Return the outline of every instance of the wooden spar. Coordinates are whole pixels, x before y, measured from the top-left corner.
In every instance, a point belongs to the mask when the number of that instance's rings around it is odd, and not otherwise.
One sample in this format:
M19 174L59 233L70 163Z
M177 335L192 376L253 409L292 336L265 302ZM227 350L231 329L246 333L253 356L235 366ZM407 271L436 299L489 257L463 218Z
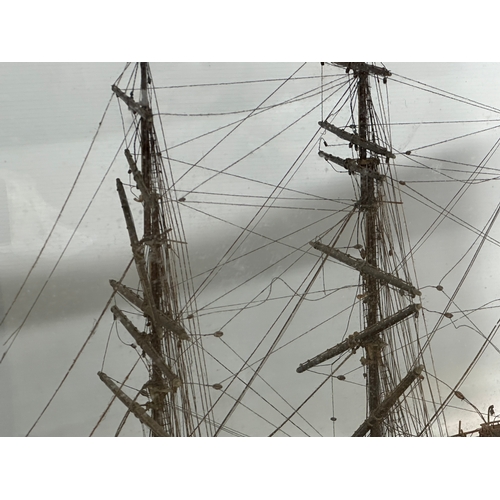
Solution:
M139 241L135 227L135 225L127 198L124 190L123 185L120 179L116 179L117 190L118 192L128 231L132 249L134 253L134 255L139 252L141 253Z
M339 137L350 142L350 143L358 145L358 146L369 150L375 153L386 157L394 159L395 155L391 152L384 148L374 143L362 138L358 135L349 133L325 121L317 122L323 128L333 133Z
M116 86L112 84L112 90L119 98L123 100L128 107L132 112L137 113L143 118L146 119L150 118L150 114L148 114L146 109L138 103L134 101L134 99L128 96L120 89Z
M114 290L116 290L123 297L143 311L146 314L151 317L155 314L159 325L174 333L176 335L182 340L190 340L190 337L182 325L171 318L165 313L151 306L137 294L132 290L126 286L114 280L110 280L110 284Z
M131 335L137 343L151 359L153 362L169 380L173 386L174 390L182 385L182 381L170 368L158 352L153 348L145 334L141 333L118 307L112 305L111 310Z
M137 402L135 402L130 398L103 372L98 372L98 376L105 384L118 398L143 424L147 426L159 437L169 437L161 426L152 418L148 414Z
M317 152L319 156L340 166L347 169L346 164L346 159L343 159L339 157L332 155L321 150Z
M145 297L147 303L154 303L151 287L146 268L143 249L138 239L132 215L124 189L120 179L116 179L117 189L121 203L131 244L134 259ZM151 310L153 323L157 323L157 319L153 310Z
M374 65L369 64L362 62L336 62L333 64L344 67L348 70L352 70L355 72L359 72L361 71L365 73L369 73L380 76L385 77L393 76L391 72L385 68Z
M371 326L369 326L360 332L356 332L352 335L342 342L307 361L299 366L296 371L301 373L325 361L341 354L350 349L355 349L363 345L363 343L372 340L374 336L390 327L395 325L411 315L417 313L421 306L418 304L411 304L411 305L389 317L386 318Z
M399 398L414 381L416 379L421 376L424 367L420 365L409 372L398 385L370 415L353 434L352 437L362 437L376 425L382 421L387 415L389 411Z
M150 209L155 209L150 191L146 186L145 182L141 173L138 169L136 164L129 150L127 148L125 151L125 155L129 164L130 169L132 173L137 186L141 192L144 203L148 204L152 208Z
M357 270L363 274L370 275L379 280L385 282L408 292L413 296L421 296L421 292L412 285L404 281L369 264L364 260L355 258L346 253L340 251L334 248L318 242L310 242L310 245L324 253Z
M362 175L368 176L373 178L379 181L381 181L386 177L376 172L363 167L364 166L359 166L357 161L349 158L343 159L320 150L318 153L319 156L338 165L343 167L351 173L356 172ZM377 160L374 158L371 158L364 161L366 162L370 162L370 160Z

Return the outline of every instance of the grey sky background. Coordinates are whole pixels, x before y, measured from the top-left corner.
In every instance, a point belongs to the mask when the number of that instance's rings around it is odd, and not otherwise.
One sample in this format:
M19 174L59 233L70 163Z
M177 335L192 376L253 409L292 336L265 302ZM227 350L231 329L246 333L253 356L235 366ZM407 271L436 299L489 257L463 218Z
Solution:
M110 86L121 71L123 64L84 63L14 64L0 64L0 80L4 89L0 104L6 127L1 127L2 160L1 177L8 195L2 206L3 219L9 221L11 239L2 243L2 303L6 309L49 232L86 152L110 94ZM129 248L114 190L114 177L123 174L123 160L118 160L41 300L1 367L7 375L1 392L9 404L2 407L2 435L22 435L29 428L68 367L79 345L98 314L108 292L107 278L117 278L127 261ZM3 327L3 339L17 327L76 223L121 140L121 126L114 102L92 156L58 229L25 296ZM108 397L95 376L101 356L99 341L90 347L51 409L36 429L42 435L77 435L89 426L91 415L85 413L98 390L105 401ZM498 64L386 64L394 72L478 101L500 108L495 83L500 77ZM257 106L276 86L277 82L260 85L157 90L162 99L161 111L171 113L208 113L247 109ZM299 67L299 63L273 64L172 63L151 65L156 85L178 85L287 77ZM434 101L432 94L409 92L406 98L400 86L390 84L392 121L465 120L494 118L494 112L467 107L453 101ZM319 117L319 109L304 126L265 155L256 154L251 162L235 170L274 183L283 165L292 160L310 135ZM210 263L236 233L221 225L207 224L203 216L186 212L186 223L195 274ZM432 285L436 271L442 275L463 252L466 241L453 225L445 225L430 243L431 251L423 255L417 269L421 284ZM175 148L183 139L200 134L228 118L162 117L172 156L196 161L214 140ZM484 259L477 264L464 300L472 309L498 297L494 276L494 248L486 246ZM225 165L283 125L276 117L252 126L249 133L236 134L229 146L206 161L207 166ZM410 125L404 132L395 128L393 138L396 150L428 144L460 134L460 124L444 128ZM496 202L493 181L469 202L456 207L462 217L479 228L484 224ZM487 363L470 387L482 411L498 397L498 377ZM485 134L462 148L445 144L439 152L458 161L477 163L492 144L492 135ZM332 173L316 160L315 167L300 180L307 189L348 190L348 186L333 180ZM473 334L462 327L452 339L444 337L437 357L445 363L448 348L456 346L459 360L466 362L468 350L479 344ZM412 233L419 235L432 214L409 201L407 211ZM444 184L432 184L429 192L443 205L456 190ZM242 208L229 215L224 207L212 212L242 223L252 210ZM430 292L425 297L427 308L439 311L440 298ZM486 334L494 324L495 309L478 325ZM245 186L221 178L217 188L234 191ZM179 185L180 193L206 177L195 175ZM455 367L446 365L447 383L462 369L462 362ZM309 64L301 75L319 75L319 64ZM301 107L284 110L284 122ZM278 227L284 225L278 214L269 220ZM242 277L246 268L234 268L234 276ZM286 228L301 221L286 219ZM295 86L289 94L298 93Z

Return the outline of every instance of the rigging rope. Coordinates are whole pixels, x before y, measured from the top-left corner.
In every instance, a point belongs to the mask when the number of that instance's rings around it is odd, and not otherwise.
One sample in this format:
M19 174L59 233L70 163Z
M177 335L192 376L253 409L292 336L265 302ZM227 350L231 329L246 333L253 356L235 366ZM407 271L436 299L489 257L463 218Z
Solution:
M482 346L480 350L461 378L455 386L455 391L458 389L470 372L475 364L486 348L491 342L491 340L500 327L500 320L499 320ZM448 303L443 312L446 313L451 304L455 299L478 256L486 239L483 237L463 276L453 293ZM444 409L446 404L454 394L450 393L447 398L443 401L439 407L419 434L420 435L428 428ZM488 234L495 222L500 212L500 203L491 218L488 222L488 226L484 234ZM445 316L442 315L422 348L423 351L431 340L437 329Z
M280 424L268 437L275 436L276 432L280 431L285 424L309 401L310 401L315 394L324 386L326 382L332 378L333 374L337 372L340 367L354 354L351 351L339 365L334 371L332 367L332 374L327 376L319 385L297 408L293 413L289 415L285 421Z
M88 158L92 150L112 100L113 96L111 96L106 106L96 131L92 139L90 146L79 169L68 194L50 231L43 245L17 293L8 309L0 322L0 328L4 322L25 286L46 247L54 231L60 220L63 213L66 208L85 166Z
M446 218L450 218L450 220L454 220L454 222L458 223L457 220L461 220L455 216L452 217L451 210L453 208L460 198L459 198L451 208L449 204L444 208L438 207L441 211L440 215L439 216L433 224L441 218L439 217ZM464 224L468 224L464 222L463 226L465 227L469 230L475 232L481 237L483 238L481 242L481 245L487 240L491 242L496 242L495 244L499 244L497 242L491 238L488 234L489 232L489 227L486 232L478 230L471 225L464 225ZM274 197L270 196L271 197L267 197L265 202L261 205L256 205L260 207L259 208L263 209L265 208L267 213L267 209L274 208L301 208L299 207L279 207L275 205L267 205L268 202L271 201L274 203L279 199L285 199L283 198L279 198L278 196ZM231 258L239 247L237 247L234 251L228 258L230 260L226 260L223 264L222 262L224 258L226 255L221 259L217 265L208 271L205 271L205 273L201 273L197 276L200 276L201 274L205 274L208 272L212 273L214 271L222 266L226 264L242 257L242 256ZM251 224L254 220L257 216L257 214L253 220L251 222L245 229L239 226L236 226L243 230L242 231L240 235L233 244L234 245L242 235L246 233L247 237L249 233L266 238L250 228ZM403 266L410 257L413 259L413 254L416 250L420 248L421 247L416 245L421 241L420 239L415 246L412 247L400 263L396 268L400 266L403 268ZM384 226L384 231L388 233L389 231L389 226L392 220L390 215L383 215L385 216L381 216L381 222L380 220L381 228L383 224ZM255 206L248 204L228 203L213 201L192 201L192 203L197 203L216 204L220 205L225 204L229 205L248 206ZM393 301L390 297L383 299L387 301L386 307L390 308L396 308L397 306L397 301ZM250 367L256 363L256 362L249 364L247 363L249 362L251 355L246 362L245 360L243 365L239 372L235 375L234 376L233 380L237 377L240 372L244 369L246 370L249 366ZM413 419L413 425L420 421L421 417L415 409L415 413L412 413L410 418ZM285 244L279 240L286 238L284 237L279 239L274 240L271 238L267 238L271 241L258 249L263 248L268 245L272 243L276 243ZM204 182L207 182L218 175L222 173L226 175L235 175L224 171L217 171L213 169L212 170L216 172L214 176L210 177L211 178ZM245 389L238 399L235 399L235 405L233 406L233 410L239 404L241 404L241 400L247 388L245 388ZM200 162L204 159L206 155L200 159L196 164L191 164L190 163L191 167L188 172L193 168L195 167L200 168L205 168L198 164ZM398 432L400 432L404 433L408 432L407 429L406 424L401 424L401 427L398 427ZM402 249L403 241L402 237L399 233L395 235L395 239L398 241ZM194 300L194 296L198 294L199 288L195 293L188 295L188 301L186 301L186 308L189 301ZM259 371L266 358L265 357L260 359L261 363L261 364L254 373L255 375L253 376L257 376L261 377L258 375L258 371ZM216 432L218 433L222 428L222 425L223 427L225 421L229 418L230 414L229 414L224 422L220 424L215 424L218 428ZM201 186L201 184L200 184L188 193L190 194L196 191L196 194L206 194L208 193L203 193L195 190ZM399 365L395 364L391 367L393 370L395 374L399 369ZM475 182L483 182L483 180L482 179L478 180L476 179L479 174L478 172L475 177L471 177L475 175L473 173L470 178L473 178L477 180L477 181ZM301 300L305 300L303 301L312 300L306 298L306 293L302 294L300 301ZM464 186L462 186L461 190L466 184L469 186L473 184L473 181L468 182L462 181L459 182L464 182ZM441 222L428 234L426 239L435 231ZM232 84L241 83L251 83L249 82L227 82L228 85ZM277 348L271 352L270 353L268 352L269 355L274 353L280 349L285 346L281 346L283 347ZM290 297L290 303L296 295L297 295L295 291ZM390 117L385 118L385 114L384 116L384 122L390 123ZM476 165L476 169L475 173L478 169L482 170L484 166L479 165L477 167ZM409 186L408 189L413 191L420 196L425 197L411 188ZM322 98L320 103L322 112L323 112L323 98ZM252 307L248 304L252 304L252 300L251 302L247 303L244 309L247 308ZM286 186L281 188L278 184L279 190L280 188L283 192L286 188L288 190ZM2 321L2 324L10 310L10 307L9 309L4 317ZM418 337L417 340L410 343L407 345L413 345L414 342L419 342L419 341ZM376 133L379 133L382 138L383 133L382 130L381 130ZM187 204L184 206L187 206L193 210L198 210L192 207L191 207ZM251 251L246 253L243 255L248 255L248 254L253 252L257 250L253 250ZM450 303L448 306L452 303L454 304L453 298L450 298ZM438 143L435 144L439 144L443 142L447 142L453 139L449 139L446 141L442 141ZM260 218L259 220L253 227L254 230L259 222L260 222ZM386 138L386 142L390 143L390 137ZM173 190L176 184L177 183L174 183L171 188L168 188ZM285 246L289 246L295 250L301 250L289 245ZM203 416L203 420L209 420L206 414L204 418ZM45 247L45 244L44 246L37 259L39 258ZM32 430L38 421L39 420L37 420L29 432ZM450 181L456 181L459 179L456 179L450 178ZM323 83L321 86L321 93L323 93ZM405 269L403 269L402 272L406 273L409 272ZM285 81L285 82L291 79L298 79L298 77L294 78L290 78ZM253 182L258 182L260 181L255 181L251 179L246 179ZM256 112L251 116L255 116L257 114L256 110L252 110ZM245 156L239 159L238 161L244 160ZM392 246L392 239L390 240L389 239L386 241L390 241L390 246L391 244ZM25 283L28 278L30 273L31 273L31 269L25 281ZM170 159L170 157L167 153L166 159ZM397 424L393 422L390 424L394 426ZM14 301L11 306L12 307L14 303L17 298L17 295L15 300L14 298ZM485 129L486 130L490 130L496 127L491 127L493 128ZM464 137L468 135L473 135L471 134L467 134L463 136L460 137ZM419 148L416 149L421 149L427 146L423 146ZM46 407L40 416L41 417L45 411ZM442 172L437 172L444 176L446 174L442 174ZM432 224L429 228L429 232L431 230L432 226ZM405 362L408 363L408 361L406 357L405 358ZM4 354L2 358L2 361L4 356L5 358L6 353L4 353ZM77 357L74 361L74 363L80 354L81 353L79 353ZM206 306L200 309L205 309L208 307ZM290 190L292 192L297 192L299 191ZM258 111L262 112L265 108L260 110ZM244 121L243 119L239 122L243 123ZM306 207L305 207L301 209L303 210L308 208ZM311 224L307 226L305 227L309 227L313 225ZM72 369L73 365L70 368L68 372ZM232 133L232 131L226 136L226 137ZM259 147L261 147L269 141L268 141ZM417 200L421 203L424 203L420 200ZM208 214L210 217L214 217L212 215ZM463 259L467 253L466 251L466 254L461 258ZM233 397L228 394L227 393L228 397ZM303 78L311 78L309 77L300 77ZM16 332L16 337L17 335L20 332ZM251 382L250 381L247 387L249 387L249 386ZM485 159L481 162L481 163L485 162ZM420 245L424 243L424 239ZM322 266L321 268L321 272L323 272ZM426 347L425 344L423 349L427 348ZM430 207L434 210L437 210L432 207ZM232 224L227 221L224 221L230 224ZM355 230L356 229L353 229L353 235ZM412 398L412 395L407 397ZM472 134L478 133L480 132L475 132ZM213 147L216 147L219 143L220 145L220 142L215 146ZM233 165L230 165L230 166L226 168L229 168ZM391 207L390 207L389 211L393 208ZM24 282L21 288L21 290L23 286L24 286ZM215 300L218 300L222 297L219 297L219 298ZM232 349L229 345L227 346L231 349ZM298 411L300 407L295 410ZM286 422L285 422L281 425L283 426ZM430 168L431 167L427 167L423 166L426 168ZM209 284L210 280L206 283ZM52 400L52 398L50 402L49 400L49 405ZM290 416L287 421L292 417ZM379 126L382 123L378 123ZM179 179L175 182L177 182L181 179ZM389 262L388 258L386 262ZM211 304L216 301L214 301L209 304ZM433 334L437 330L434 330ZM162 88L160 87L154 87L157 88ZM265 183L260 182L264 185ZM304 229L305 228L301 228L300 230ZM413 181L407 181L409 182L413 182ZM200 211L200 212L205 213L205 212ZM333 403L333 398L332 400L332 405ZM323 75L320 76L323 78ZM172 160L175 161L179 161L177 160ZM493 169L488 169L491 170L495 170ZM188 173L186 172L185 176ZM303 193L306 194L309 196L307 193ZM332 200L327 200L330 201L334 201ZM202 423L200 422L199 426ZM353 91L352 89L351 87L351 91ZM244 119L248 118L250 117L247 117ZM211 170L211 169L207 169L207 170ZM494 174L490 174L488 175L492 175ZM415 181L414 182L418 182L419 181ZM57 225L57 221L56 219L56 223ZM49 233L49 237L50 239L50 235ZM422 352L421 350L419 354ZM333 376L333 372L332 370L332 374ZM333 384L333 380L332 378L332 382ZM249 388L253 390L251 387ZM19 294L21 291L20 289ZM328 380L328 376L327 379L325 380ZM498 110L495 111L498 112ZM319 196L318 199L320 199ZM385 255L384 258L386 258ZM452 296L455 297L455 295ZM406 333L403 334L406 335ZM406 356L406 354L403 355ZM244 365L245 368L243 368ZM57 394L57 391L59 388L56 391ZM278 80L281 81L283 80ZM202 85L204 84L199 84ZM211 85L213 84L208 84ZM109 102L108 105L109 107ZM82 167L83 169L83 164ZM64 210L64 205L63 208ZM322 209L317 209L320 210ZM256 213L258 214L259 212ZM472 266L472 261L471 264ZM49 278L50 280L50 275ZM271 285L272 287L272 282ZM292 314L293 316L293 311ZM349 322L348 325L349 327ZM15 341L15 336L14 339ZM9 348L10 350L10 345ZM393 352L395 351L390 351ZM239 358L242 359L244 358Z
M229 82L204 83L198 84L172 85L170 86L155 86L154 89L170 89L187 88L196 87L219 86L235 85L246 84L258 83L273 82L284 82L297 80L317 79L321 77L315 76L304 76L300 77L277 78L267 79L263 79ZM339 77L335 75L329 75L326 77L335 78Z
M393 77L396 76L417 84L421 86L421 87L407 83L403 81L400 81L395 78L391 78L391 80L412 87L453 100L467 104L471 105L471 106L490 111L497 113L500 113L500 109L487 105L481 103L468 98L463 97L453 93L445 91L436 87L412 79L404 76L393 73Z
M280 85L253 110L244 118L230 131L212 147L200 158L196 164L202 161L224 141L228 137L235 131L249 118L258 111L260 107L274 95L282 86L286 84L289 79L288 79ZM181 181L183 177L187 175L191 170L195 166L193 166L178 179L174 185ZM303 63L298 69L294 71L290 77L293 77L297 73L304 67L306 63ZM208 181L206 181L194 188L195 190Z
M27 438L36 426L52 402L73 369L88 343L96 331L102 318L107 311L117 291L113 291L111 295L103 309L98 319L94 325L85 341L81 347L69 368L58 386L44 408L31 427L26 435ZM120 282L123 280L127 273L133 262L133 258L127 266L120 278Z
M259 364L254 373L248 382L235 403L224 419L221 425L225 424L234 412L236 408L241 402L249 387L253 382L281 339L301 305L305 297L313 285L327 259L326 255L325 257L320 257L318 268L306 288L304 292L300 297L289 316L262 360ZM289 304L290 306L292 299L291 299L272 325L268 332L275 326ZM248 362L262 342L262 339L248 358L245 364L248 364ZM344 228L349 221L354 212L345 218ZM304 279L301 284L301 286L306 283L307 280L312 272L312 270ZM333 245L337 241L340 236L341 232L340 230L337 237ZM220 428L215 433L214 437L218 435Z
M34 308L49 282L60 263L66 251L94 201L118 155L118 150L104 174L102 178L83 213L71 234L67 242L47 278L19 327L10 335L4 343L4 345L12 339L12 340L9 346L3 354L0 360L0 365L10 350L29 317ZM18 297L28 278L35 266L51 236L54 229L62 214L62 209L43 247L24 282L9 309L11 309ZM70 193L65 203L69 200ZM4 317L4 320L8 313L8 311ZM76 183L76 178L73 188ZM78 175L79 177L81 170Z
M319 130L318 130L303 149L300 154L283 176L267 199L255 214L245 227L245 228L229 247L219 261L216 267L221 265L225 258L230 259L244 242L249 235L248 228L252 225L256 227L269 210L271 206L277 198L276 192L282 192L283 190L293 177L294 173L293 172L283 188L281 185L290 174L295 166L296 168L295 172L300 168L301 164L297 167L296 164L301 156L313 142ZM218 273L218 270L214 273L209 275L198 288L195 293L198 294L207 287L211 280L213 280ZM287 126L285 130L292 126L305 116L304 114L299 120L294 121L291 125ZM222 170L224 171L231 167L234 163ZM270 140L259 146L261 147L271 141ZM272 201L272 203L268 205L267 201ZM283 131L274 136L273 138L282 133ZM308 114L313 110L309 110L306 114ZM313 148L311 148L308 154L310 154ZM316 105L313 109L317 107ZM212 179L215 175L211 177Z
M99 426L101 424L112 405L117 398L117 397L114 393L108 405L100 417L88 437L92 437ZM119 387L120 391L121 390L134 370L141 359L140 357L139 357ZM137 395L133 401L136 402ZM128 410L126 415L128 416L129 410Z

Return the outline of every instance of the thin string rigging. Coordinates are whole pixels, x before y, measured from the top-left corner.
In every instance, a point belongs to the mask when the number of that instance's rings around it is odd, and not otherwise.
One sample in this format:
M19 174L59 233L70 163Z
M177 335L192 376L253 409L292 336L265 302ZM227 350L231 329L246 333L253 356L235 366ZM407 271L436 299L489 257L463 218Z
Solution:
M500 109L484 104L478 102L438 88L428 84L423 83L413 79L400 75L394 73L392 75L414 83L415 85L402 81L400 81L395 78L391 78L391 80L396 81L404 85L406 85L434 94L473 106L482 109L490 111L497 113L500 113Z
M108 309L116 293L114 290L111 295L85 341L81 347L69 368L46 405L25 436L28 437L36 426L52 402L73 369L81 355L99 326L101 320ZM119 281L123 280L127 273L133 262L132 258L125 269Z
M296 166L298 161L302 155L314 142L314 141L319 131L318 129L314 135L303 149L300 154L283 176L268 198L269 201L274 200L269 204L266 202L262 205L232 244L218 262L219 270L220 268L220 264L226 259L230 259L247 238L249 233L246 231L252 224L256 227L268 211L277 196L275 193L283 191L282 185L288 177L288 181L284 184L284 188L288 184L293 176L291 173L295 167L296 172L300 166ZM198 288L196 292L198 295L208 284L210 279L212 279L217 275L218 271L213 274L210 274ZM296 123L306 115L303 115L299 120L295 120L288 128ZM310 110L305 114L309 114L312 110ZM308 154L313 150L310 148ZM223 170L226 170L230 167L227 167ZM271 141L266 141L265 144ZM318 105L312 109L315 109ZM243 236L246 232L247 234Z
M57 226L79 180L98 135L112 100L114 96L110 96L110 99L109 99L88 150L80 167L75 178L68 194L52 227L45 241L34 262L14 298L13 301L7 310L0 322L0 328L4 322L25 286L34 269L38 263L56 227Z
M315 75L311 76L294 77L282 78L276 78L262 79L228 82L205 83L197 84L171 85L169 86L155 86L154 89L167 89L188 88L197 87L220 86L236 85L247 84L262 83L273 82L284 82L288 81L299 80L318 79L319 77ZM335 75L325 75L325 78L339 78Z
M20 325L8 338L4 343L4 346L10 339L11 341L9 346L3 354L0 360L0 365L10 350L29 317L34 308L49 282L60 263L78 229L82 223L94 201L102 186L118 155L118 150L115 155L100 181L95 191L80 218L52 269L35 299ZM59 220L62 213L61 211L57 220L53 227L51 232L47 238L42 251L49 239L55 226ZM41 251L30 271L29 275L41 255ZM14 303L21 291L20 289L11 307L12 307ZM27 277L21 288L21 290L27 280ZM65 203L69 200L69 195ZM5 318L7 314L3 317Z
M249 118L256 112L258 111L260 107L274 95L289 79L287 79L274 91L267 97L253 110L230 131L201 157L195 165L200 162L204 159L235 131ZM306 63L303 63L298 69L294 71L290 77L293 77L297 73L304 67ZM193 166L176 181L176 183L180 182L184 176L188 174L194 166ZM208 181L205 181L192 190L195 190Z
M277 346L301 305L317 278L320 274L323 266L326 261L326 257L321 257L319 261L320 263L317 269L303 293L300 297L289 316L262 360L259 364L254 373L248 382L235 403L224 419L221 425L225 424L234 412L236 408L243 398L249 387L253 382L268 359ZM248 364L248 362L253 355L260 344L259 343L247 360L245 364ZM301 286L306 283L313 270L304 279ZM281 316L281 313L271 327L272 329ZM344 227L348 223L350 216L346 217ZM216 432L214 436L216 436L220 430L220 427ZM290 304L291 305L292 298L286 307ZM339 237L341 232L339 231Z

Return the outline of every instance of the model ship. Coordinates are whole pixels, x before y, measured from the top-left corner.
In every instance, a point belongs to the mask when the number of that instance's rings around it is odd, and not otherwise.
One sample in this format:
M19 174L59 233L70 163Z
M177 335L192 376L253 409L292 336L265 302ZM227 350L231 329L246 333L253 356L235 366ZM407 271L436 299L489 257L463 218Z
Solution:
M493 405L483 414L461 387L486 349L493 350L497 324L487 334L471 322L482 338L477 354L453 383L442 381L433 350L447 322L455 330L470 320L470 312L457 307L456 296L485 243L497 243L492 234L497 211L480 230L467 223L455 209L455 196L445 207L431 201L411 186L439 168L427 166L432 161L413 150L393 147L392 117L387 89L394 74L383 65L363 63L321 63L321 86L282 102L264 101L230 129L237 135L241 124L267 111L314 97L320 100L304 115L317 123L309 141L284 173L259 186L259 192L237 192L243 184L260 181L237 167L241 159L227 161L224 166L204 164L211 148L198 161L178 160L160 140L156 123L162 113L154 108L157 98L150 65L142 63L130 67L130 80L123 86L117 81L111 90L127 111L130 124L122 154L123 174L116 181L117 196L131 250L132 264L122 276L110 276L111 296L102 322L111 317L115 330L136 361L124 377L114 366L97 372L111 398L91 433L95 434L112 406L118 416L115 435L126 431L157 437L245 435L325 435L342 425L342 435L381 437L385 436L500 435ZM415 263L419 249L445 219L467 227L477 239L448 271L466 265L455 290L442 285L447 274L437 270L418 281ZM225 210L207 220L225 217L235 236L217 255L207 255L208 268L193 276L190 258L192 248L182 222L190 208L197 211L196 194L206 201L222 198ZM416 242L410 236L417 213L404 214L407 199L426 200L437 216ZM457 195L489 174L484 160L474 168L461 168ZM463 430L461 422L446 420L446 412L461 403L479 420L478 426ZM329 183L316 193L308 191L306 168L326 166ZM243 204L249 215L244 223L236 222L229 214L234 197L255 202ZM192 189L185 189L185 179L195 168L205 168L205 175ZM268 223L272 210L289 213L278 226ZM453 362L453 337L448 337L449 353L443 358ZM437 173L450 180L459 178L445 169ZM194 252L214 248L217 235L213 234L214 241ZM421 177L407 170L412 166L425 172ZM241 158L260 154L260 145ZM217 182L221 176L233 176L227 184ZM183 174L177 176L175 164L183 164ZM270 170L273 162L261 156ZM352 392L341 387L351 384Z

